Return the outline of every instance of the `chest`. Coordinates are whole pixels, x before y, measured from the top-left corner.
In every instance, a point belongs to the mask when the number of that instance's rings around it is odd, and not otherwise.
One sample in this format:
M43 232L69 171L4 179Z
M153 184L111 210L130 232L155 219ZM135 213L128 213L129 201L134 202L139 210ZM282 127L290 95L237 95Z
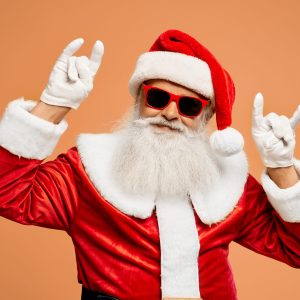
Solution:
M142 219L127 215L116 208L111 204L92 187L85 186L82 196L83 196L72 231L74 237L85 240L87 243L98 240L100 242L109 241L114 245L122 245L121 249L116 247L116 251L121 250L125 250L129 253L140 253L159 261L160 259L160 235L156 211L155 209L149 218ZM194 216L199 240L201 245L199 255L203 252L210 251L214 248L226 246L237 237L240 225L243 218L243 194L236 207L224 220L212 225L204 224L200 219L194 210Z
M95 282L94 289L104 291L113 295L119 295L120 299L127 299L128 295L133 299L161 299L161 248L158 222L155 209L150 218L142 219L129 216L119 211L98 194L86 189L77 217L72 229L72 236L75 246L78 265L79 279L84 280L84 274L89 274L90 280ZM223 222L210 226L202 223L197 214L194 213L200 246L198 261L198 269L201 295L209 299L209 295L220 293L221 300L224 295L232 295L227 299L235 299L236 290L230 266L228 260L228 247L230 242L235 239L242 216L242 209L238 206ZM169 249L174 252L178 249Z

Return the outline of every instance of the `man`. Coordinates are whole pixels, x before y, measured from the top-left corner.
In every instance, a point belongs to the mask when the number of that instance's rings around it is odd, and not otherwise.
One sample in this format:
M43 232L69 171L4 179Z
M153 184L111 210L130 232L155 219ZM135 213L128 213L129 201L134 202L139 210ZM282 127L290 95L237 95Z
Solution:
M96 41L90 58L72 56L82 43L82 39L75 40L66 47L56 64L39 103L17 99L8 104L0 125L0 215L16 222L64 230L71 236L75 247L78 271L78 280L83 286L82 299L142 299L149 300L174 298L187 299L238 299L228 258L228 244L234 241L257 252L300 268L300 188L298 178L300 164L293 156L295 143L294 129L299 120L298 110L291 119L273 113L263 117L263 101L261 93L256 96L253 113L253 135L266 168L262 178L263 187L248 173L246 157L242 149L244 140L239 132L231 127L231 111L235 95L233 81L211 53L192 37L178 30L168 30L159 36L148 52L141 55L129 83L129 89L136 102L130 119L112 134L80 134L76 145L52 161L41 162L50 155L67 126L64 116L71 108L77 109L93 87L93 79L100 65L103 53L103 43ZM215 111L218 129L208 138L204 127Z

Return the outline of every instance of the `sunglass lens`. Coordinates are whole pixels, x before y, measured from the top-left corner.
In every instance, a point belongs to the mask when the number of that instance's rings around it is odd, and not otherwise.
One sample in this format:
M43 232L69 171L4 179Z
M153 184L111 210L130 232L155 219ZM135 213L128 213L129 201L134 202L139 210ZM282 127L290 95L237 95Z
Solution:
M179 108L181 112L185 115L190 116L197 116L200 112L202 108L202 104L201 101L198 100L190 97L181 97L179 103Z
M169 100L169 94L166 92L158 89L152 88L151 87L148 91L147 96L146 98L149 105L155 108L156 108L160 109L165 107L168 104Z

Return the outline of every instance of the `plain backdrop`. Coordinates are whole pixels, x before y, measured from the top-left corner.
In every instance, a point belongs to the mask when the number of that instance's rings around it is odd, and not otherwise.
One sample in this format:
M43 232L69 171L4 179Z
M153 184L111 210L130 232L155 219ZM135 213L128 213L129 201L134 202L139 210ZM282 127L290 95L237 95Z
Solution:
M61 139L54 152L46 161L55 157L74 145L78 134L84 132L108 132L124 114L133 102L128 92L128 82L138 56L147 50L160 33L171 28L183 30L193 36L210 49L232 76L235 82L237 94L233 115L233 126L241 131L245 139L245 149L248 155L250 173L259 179L263 168L251 136L251 117L253 97L260 90L265 97L265 113L274 112L291 116L300 101L300 61L299 57L300 51L300 6L299 1L286 0L268 1L255 0L249 1L151 0L127 1L97 0L77 1L61 0L43 1L39 0L1 1L0 20L0 32L1 40L0 55L1 59L0 78L1 91L0 110L2 114L8 102L21 96L37 101L45 86L56 59L68 42L82 36L86 41L76 55L89 55L96 38L103 41L105 49L102 65L95 79L93 91L77 111L71 111L67 116L69 127ZM77 282L76 262L72 241L64 232L31 226L24 226L0 217L0 298L8 300L53 300L80 299L81 287ZM288 299L300 299L300 271L277 261L256 254L235 244L230 244L230 259L237 284L239 299L245 300ZM300 147L296 146L296 156L300 157Z

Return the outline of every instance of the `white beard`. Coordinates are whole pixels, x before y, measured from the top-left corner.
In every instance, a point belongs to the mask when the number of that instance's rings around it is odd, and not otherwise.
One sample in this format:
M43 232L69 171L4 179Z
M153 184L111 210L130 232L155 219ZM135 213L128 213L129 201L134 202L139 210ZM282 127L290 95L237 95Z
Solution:
M113 173L118 183L128 192L137 194L151 193L169 196L186 196L191 191L212 188L214 181L220 177L220 172L216 160L212 154L207 135L204 131L200 132L194 132L179 122L169 122L159 116L153 118L139 119L129 122L125 128L121 129L119 133L123 135L124 141L117 151L114 158L114 163L112 167ZM151 124L163 124L179 130L158 133Z

